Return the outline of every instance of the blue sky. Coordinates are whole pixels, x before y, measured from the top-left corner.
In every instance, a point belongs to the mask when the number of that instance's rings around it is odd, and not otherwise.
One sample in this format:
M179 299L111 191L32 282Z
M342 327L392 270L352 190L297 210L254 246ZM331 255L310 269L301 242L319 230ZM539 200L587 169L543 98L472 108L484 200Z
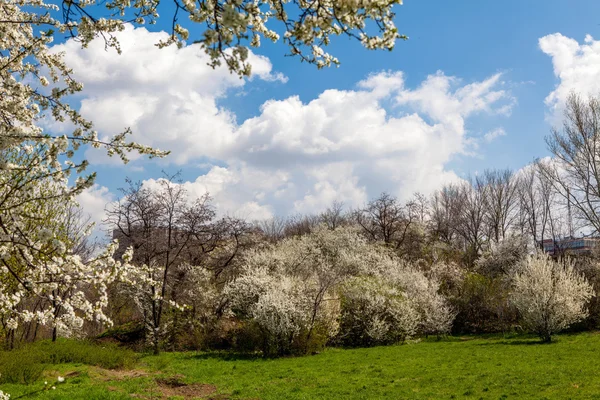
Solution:
M511 91L519 103L502 123L508 135L480 152L481 158L464 157L452 164L464 174L486 168L519 168L533 159L547 154L543 139L551 127L545 120L546 109L543 100L557 83L549 57L540 50L537 40L546 35L558 32L581 42L587 33L600 39L600 1L533 1L464 1L406 0L403 6L397 7L397 25L400 31L410 37L406 42L399 41L394 52L366 51L356 42L341 37L331 48L331 52L338 55L342 62L341 67L318 72L311 66L298 63L296 59L281 56L284 46L271 46L260 53L268 56L278 70L290 78L289 83L278 88L266 88L255 100L260 103L267 98L282 98L296 93L306 102L328 88L350 89L368 74L382 70L400 70L405 72L408 86L416 86L428 75L440 70L448 75L460 77L467 82L483 79L496 72L502 72L505 79L511 82ZM239 115L249 116L257 113L243 100L229 102ZM472 128L475 134L478 128L475 123ZM485 129L485 120L479 129Z
M114 200L125 176L154 183L163 168L171 173L180 169L190 191L196 195L207 189L223 211L252 219L298 212L318 212L334 199L354 207L385 190L405 199L416 190L428 193L440 184L489 168L521 168L535 158L548 155L543 142L553 123L560 121L560 104L569 90L597 94L600 90L600 44L586 35L600 39L600 2L591 0L565 1L546 0L468 1L408 0L397 8L396 25L410 40L398 42L393 52L365 50L358 42L338 37L327 50L341 60L341 67L320 70L285 55L284 45L266 43L254 52L261 57L255 78L241 83L223 71L207 71L203 57L170 50L151 57L139 49L141 42L155 40L146 30L123 33L132 37L132 53L113 62L93 46L86 52L67 44L68 56L78 73L92 64L109 74L86 71L79 75L86 85L82 99L89 102L81 111L95 122L101 134L108 134L120 125L133 123L137 139L174 150L174 154L161 162L137 160L126 167L95 154L89 154L99 175L96 187L81 200L85 207L96 212L98 221L102 202ZM163 80L139 76L159 72ZM156 31L167 28L163 22L148 29ZM113 79L121 73L134 79ZM167 67L174 59L178 60L176 69ZM150 90L143 86L149 79L153 82ZM168 117L160 114L173 107Z

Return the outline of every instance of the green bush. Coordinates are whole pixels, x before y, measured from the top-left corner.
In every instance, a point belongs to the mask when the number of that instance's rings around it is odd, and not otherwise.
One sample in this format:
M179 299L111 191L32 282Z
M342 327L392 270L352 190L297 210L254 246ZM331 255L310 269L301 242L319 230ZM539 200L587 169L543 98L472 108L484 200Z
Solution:
M32 383L41 378L45 365L39 359L39 353L30 348L26 349L0 352L0 383L28 384Z
M512 331L518 324L518 312L510 303L510 282L502 277L492 278L476 273L470 273L466 277L460 290L459 296L451 299L452 306L458 311L453 327L453 333L461 334L468 333L487 333Z
M37 347L42 354L44 362L51 364L74 363L80 363L89 365L93 365L108 369L127 368L133 366L137 356L132 350L122 348L115 344L109 343L96 344L88 341L62 340L56 342L44 341L31 345Z
M56 342L44 341L26 345L14 350L0 352L0 383L15 383L28 384L40 379L43 372L48 364L78 363L97 366L108 369L127 368L132 367L136 360L137 356L133 351L121 348L113 344L97 344L87 341L79 341L62 339Z

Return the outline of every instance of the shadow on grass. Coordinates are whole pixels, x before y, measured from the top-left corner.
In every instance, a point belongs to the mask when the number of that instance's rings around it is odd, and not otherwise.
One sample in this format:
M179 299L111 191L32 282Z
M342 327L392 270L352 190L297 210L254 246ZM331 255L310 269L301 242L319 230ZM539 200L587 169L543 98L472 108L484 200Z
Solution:
M244 353L228 352L224 351L222 352L210 352L191 355L189 357L190 359L203 360L210 360L233 361L243 361L264 360L265 358L262 354L252 353Z
M530 345L546 345L555 344L557 341L548 342L542 341L539 339L515 339L513 340L501 340L488 343L478 343L477 346L485 346L508 345L525 346Z

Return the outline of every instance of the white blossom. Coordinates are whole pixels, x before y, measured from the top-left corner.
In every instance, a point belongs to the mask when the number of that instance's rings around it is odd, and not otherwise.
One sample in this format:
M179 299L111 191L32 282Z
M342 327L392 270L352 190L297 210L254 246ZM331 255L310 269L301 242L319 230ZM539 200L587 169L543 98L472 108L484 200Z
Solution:
M520 272L514 277L514 290L512 294L512 301L519 311L526 326L537 334L545 341L551 341L551 335L564 329L587 316L586 305L593 295L593 289L583 276L574 271L574 262L568 259L555 262L545 254L539 253L525 261Z

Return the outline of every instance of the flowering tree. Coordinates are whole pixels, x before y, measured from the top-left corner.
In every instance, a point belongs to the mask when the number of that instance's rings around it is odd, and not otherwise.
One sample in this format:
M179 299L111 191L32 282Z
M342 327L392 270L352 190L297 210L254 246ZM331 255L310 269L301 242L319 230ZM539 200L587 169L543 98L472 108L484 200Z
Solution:
M57 121L70 120L76 127L70 137L75 150L82 142L97 146L106 145L110 148L109 152L123 156L124 150L135 149L145 153L152 152L149 148L125 141L126 133L117 135L109 142L99 142L90 122L85 120L64 101L65 96L82 90L82 85L72 78L72 71L64 62L62 54L50 51L49 46L57 34L71 36L86 46L96 37L103 36L107 45L121 51L114 33L124 29L125 23L143 24L156 22L162 5L159 0L133 2L116 0L106 2L71 0L62 2L61 6L39 0L6 0L0 7L0 118L4 121L0 128L1 148L20 143L24 140L51 140L37 124L42 112L48 110ZM323 47L329 44L331 36L345 35L359 39L365 47L372 49L392 49L396 39L402 38L393 22L393 6L402 0L372 1L368 2L346 1L298 2L234 0L186 0L182 2L174 2L172 31L169 40L158 44L163 46L175 43L181 46L190 39L188 29L179 24L180 18L186 15L191 24L196 23L204 28L201 36L195 38L210 56L213 68L224 61L230 70L241 75L249 75L251 71L248 60L248 46L260 47L261 36L273 41L283 40L289 47L291 54L320 67L338 64L338 60L324 51ZM271 21L279 21L279 34L271 25ZM62 18L53 17L62 10ZM373 22L375 29L370 29L369 21Z
M0 316L9 344L13 342L15 330L23 323L36 323L53 327L54 339L59 331L68 333L81 327L84 320L92 320L103 323L111 323L103 312L108 300L107 285L127 272L128 264L115 261L113 257L117 245L113 242L97 256L84 258L75 252L85 232L72 230L69 214L75 205L68 195L75 191L47 175L48 169L38 164L43 160L39 156L49 149L40 145L19 151L12 149L1 152L4 158L10 166L0 172ZM131 253L124 252L125 262L131 258Z
M160 13L172 16L172 30L170 38L159 45L163 46L175 43L180 46L190 39L202 44L212 60L211 65L216 67L224 61L230 70L246 75L250 74L250 67L247 63L248 46L259 47L263 38L276 42L281 39L289 48L289 54L316 65L320 68L340 63L337 59L324 51L323 47L329 44L332 36L344 35L357 39L368 49L392 49L397 38L407 39L405 35L400 35L393 22L394 16L393 5L402 4L402 0L360 1L340 1L328 0L316 2L267 0L258 2L250 0L185 0L168 4L175 7L169 10L158 0L132 3L128 1L114 0L104 3L109 12L107 18L98 13L99 1L69 1L62 3L63 19L61 26L70 33L80 38L85 43L99 33L107 35L123 28L125 21L138 24L155 23ZM202 27L202 34L196 37L190 37L189 29L194 22ZM108 44L118 46L117 42L109 36ZM182 23L182 19L188 19L188 23Z
M583 276L575 272L573 261L568 259L555 262L545 254L539 253L527 260L522 269L514 278L513 302L520 312L527 327L538 334L543 341L551 342L551 335L564 329L573 323L580 321L587 316L586 304L591 298L593 294L593 289Z
M12 338L19 323L36 321L59 330L68 331L81 325L83 318L107 322L103 310L107 302L106 285L126 271L126 263L117 262L112 258L117 244L111 244L94 259L84 260L72 250L77 245L60 231L59 213L71 205L74 197L93 183L94 174L83 175L88 163L84 160L75 161L75 154L82 144L106 148L109 155L117 155L127 162L127 152L132 151L158 156L164 153L126 141L127 130L106 141L99 140L90 122L84 119L64 101L67 96L81 90L82 86L71 78L72 72L64 63L62 54L53 53L49 48L55 32L68 30L68 26L58 22L51 17L52 6L39 1L8 1L0 3L0 172L0 272L1 278L0 311L8 339ZM71 134L55 137L42 129L43 122L52 120L73 126ZM89 285L96 287L93 299L81 288ZM35 304L33 310L27 306L28 302Z

